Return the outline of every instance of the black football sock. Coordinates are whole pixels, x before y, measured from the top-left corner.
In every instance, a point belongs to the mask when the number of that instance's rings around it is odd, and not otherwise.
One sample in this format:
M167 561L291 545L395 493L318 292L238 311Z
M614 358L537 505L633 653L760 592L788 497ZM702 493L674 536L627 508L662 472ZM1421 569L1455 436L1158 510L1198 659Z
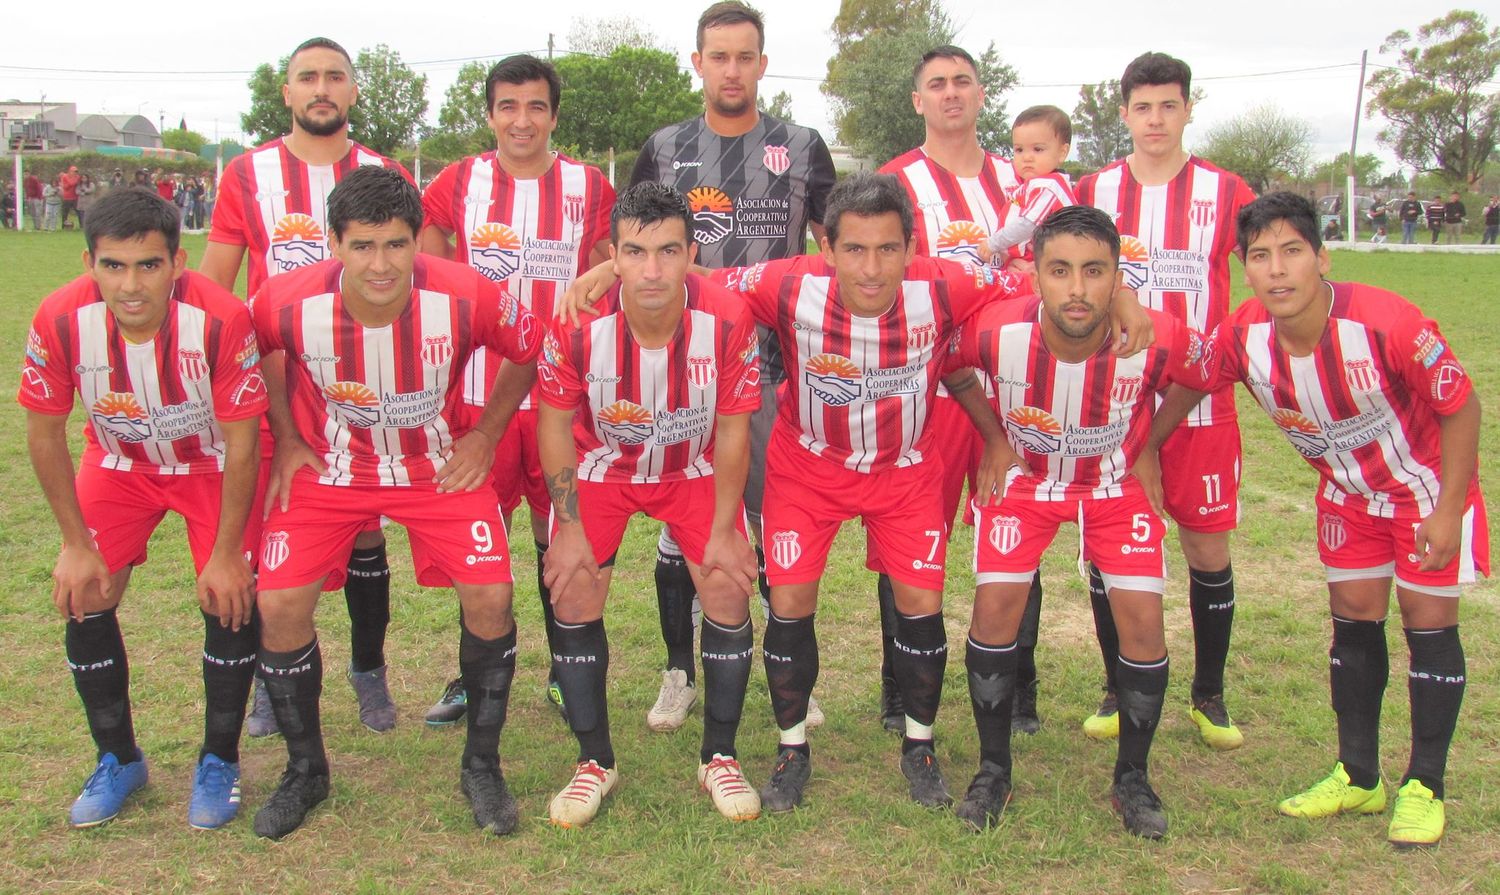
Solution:
M557 647L553 657L554 675L562 692L569 724L579 742L579 761L595 760L601 767L610 768L616 766L610 733L605 689L609 660L609 649L603 618L590 622L573 625L557 622L554 637Z
M1431 790L1438 799L1444 799L1444 778L1447 758L1466 686L1466 661L1457 625L1440 629L1406 629L1405 634L1410 652L1409 695L1411 707L1412 747L1409 766L1402 782L1415 778Z
M498 746L507 713L509 693L516 665L517 641L515 628L501 637L485 640L463 627L460 634L459 664L467 699L467 736L461 767L467 769L499 766Z
M1100 571L1091 563L1089 567L1088 589L1096 636L1105 670L1106 686L1110 692L1118 692L1117 674L1117 661L1119 657L1119 642L1112 611Z
M1235 604L1234 579L1231 565L1219 571L1189 570L1189 602L1194 638L1195 667L1191 693L1196 698L1222 696L1224 688L1224 673L1230 646Z
M888 575L880 573L877 578L877 593L881 631L882 656L881 669L882 680L894 683L894 650L893 646L896 635L897 617L893 587Z
M1338 740L1338 757L1354 786L1367 789L1372 788L1380 781L1379 744L1379 725L1383 696L1389 673L1389 661L1384 621L1353 621L1334 616L1332 645L1329 652L1331 701L1337 718Z
M1042 593L1042 584L1038 570L1033 579L1028 594L1016 641L1017 649L1016 684L1021 687L1037 681L1037 668L1035 662L1035 654L1038 641Z
M982 644L970 636L967 642L965 663L968 675L969 695L978 733L981 760L995 763L1009 770L1011 766L1011 717L1017 674L1018 647L1015 642L1003 645Z
M544 580L545 573L544 560L548 545L534 541L537 556L536 571L536 578L540 602L543 615L543 625L549 656L556 653L555 634L556 622L549 589ZM555 681L555 676L549 665L549 682Z
M817 680L819 669L819 657L814 622L815 614L798 619L784 619L773 613L768 621L763 641L763 661L775 719L779 729L787 730L805 722L809 698Z
M684 557L679 553L674 555L662 550L659 544L655 573L655 579L661 632L667 655L666 668L684 670L689 684L694 684L696 664L693 660L694 635L692 609L696 590Z
M895 680L902 694L907 718L929 728L934 724L940 700L947 655L947 645L942 613L914 617L898 613L893 666ZM932 742L928 738L912 739L903 738L903 750Z
M705 616L703 620L700 654L703 663L704 685L704 729L699 759L704 763L711 761L715 753L731 757L736 756L735 741L741 718L752 663L753 645L753 630L748 618L737 627L722 626Z
M202 673L205 696L205 735L199 758L210 752L226 762L239 762L239 741L244 719L246 706L254 675L258 641L258 633L254 623L243 625L238 632L220 625L219 618L203 613L205 632L202 662Z
M287 652L274 652L262 647L258 655L258 672L264 682L280 730L286 741L290 767L304 774L327 774L329 770L321 728L319 703L322 687L323 668L319 643L315 637L309 644Z
M67 661L84 708L88 725L100 759L112 752L121 765L138 760L139 751L135 740L129 694L129 670L122 636L115 609L102 612L86 614L82 623L69 618L66 624L65 645Z
M768 621L770 617L770 587L766 572L766 562L764 549L756 544L755 549L757 560L757 586L759 591L762 610L764 619Z
M1152 742L1161 715L1164 695L1168 682L1169 662L1166 656L1151 662L1135 663L1121 656L1118 661L1117 673L1120 723L1120 731L1114 780L1117 784L1125 773L1133 770L1146 771Z
M383 650L390 620L389 571L385 546L381 545L369 548L357 548L350 554L344 592L350 620L351 654L351 670L355 672L373 671L387 664Z

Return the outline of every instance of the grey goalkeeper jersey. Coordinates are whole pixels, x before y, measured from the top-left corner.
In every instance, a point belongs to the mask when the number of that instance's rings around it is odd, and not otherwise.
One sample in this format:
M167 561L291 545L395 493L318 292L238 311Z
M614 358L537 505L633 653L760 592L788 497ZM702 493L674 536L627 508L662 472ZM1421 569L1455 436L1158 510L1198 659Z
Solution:
M738 267L805 254L808 223L822 223L827 197L836 179L830 152L817 130L781 121L762 113L755 127L738 137L722 137L712 131L701 116L661 128L646 142L634 166L630 182L657 181L673 186L686 196L694 218L694 237L698 245L698 263L710 268ZM762 327L760 332L762 375L767 381L778 382L784 378L779 342Z

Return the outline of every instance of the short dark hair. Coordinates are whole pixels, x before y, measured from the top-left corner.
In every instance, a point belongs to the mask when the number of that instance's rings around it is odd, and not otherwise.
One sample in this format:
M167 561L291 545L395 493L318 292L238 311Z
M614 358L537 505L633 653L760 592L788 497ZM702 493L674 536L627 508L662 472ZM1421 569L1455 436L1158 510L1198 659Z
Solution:
M1034 258L1041 259L1046 245L1053 238L1062 235L1067 235L1099 241L1109 247L1111 257L1118 264L1120 237L1114 222L1108 214L1094 207L1085 205L1076 205L1060 209L1047 216L1038 226L1032 235L1032 247Z
M1152 51L1138 56L1128 64L1120 81L1121 96L1124 104L1129 105L1131 94L1135 88L1145 86L1159 86L1175 84L1180 87L1185 102L1191 98L1191 69L1185 62L1169 55Z
M1039 105L1027 108L1016 117L1013 124L1013 129L1029 123L1039 122L1048 124L1063 144L1071 144L1072 130L1070 118L1062 109L1051 105Z
M1285 191L1278 191L1261 196L1245 206L1239 211L1236 218L1237 238L1237 248L1242 260L1246 253L1250 242L1278 222L1288 223L1316 251L1324 245L1318 227L1319 216L1311 200L1297 194Z
M355 222L377 226L398 219L409 224L414 236L421 230L423 217L420 193L399 171L376 165L361 165L342 177L329 195L326 210L329 230L336 239L341 239L348 224Z
M698 21L696 35L696 49L701 52L705 43L705 31L710 28L731 26L746 23L752 24L757 30L759 41L759 51L764 52L764 24L762 14L754 8L738 0L720 0L704 10Z
M349 66L351 77L354 73L354 63L348 52L337 42L325 37L314 37L306 40L297 46L287 58L287 74L289 74L292 61L302 52L312 49L321 48L332 50L344 57Z
M159 196L155 190L136 186L127 186L111 190L98 199L86 216L83 227L87 249L91 255L95 252L99 239L106 238L117 240L140 239L153 232L160 232L166 241L169 254L175 256L180 245L181 218L176 205Z
M642 181L618 194L611 213L610 224L610 236L612 244L618 245L620 223L624 221L633 221L641 228L668 220L678 219L682 221L688 244L692 244L694 235L692 213L683 195L676 189L656 181Z
M561 89L560 79L553 65L532 55L522 54L508 57L495 64L488 73L485 85L485 113L487 118L493 111L494 97L497 85L502 83L517 85L539 80L547 82L551 112L554 118L558 115Z
M914 211L908 194L894 175L863 172L850 175L839 182L829 193L823 222L829 245L836 245L842 216L847 212L863 217L871 217L893 212L899 216L904 241L910 241L914 230Z
M926 65L933 60L941 58L961 60L968 63L970 67L974 70L977 78L978 72L978 66L973 56L960 47L953 45L940 45L925 52L913 68L912 76L914 85L919 87L921 74Z

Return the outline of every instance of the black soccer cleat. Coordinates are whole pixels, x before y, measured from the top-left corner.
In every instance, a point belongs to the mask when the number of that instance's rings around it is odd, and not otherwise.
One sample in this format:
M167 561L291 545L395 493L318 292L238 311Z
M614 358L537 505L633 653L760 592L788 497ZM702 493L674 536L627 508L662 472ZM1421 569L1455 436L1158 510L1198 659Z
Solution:
M297 829L303 822L308 812L329 796L330 778L327 773L315 774L303 773L289 764L280 779L277 788L256 815L253 824L255 833L261 837L279 840Z
M1012 710L1012 732L1033 735L1039 731L1041 724L1037 709L1038 682L1034 680L1015 687Z
M1012 790L1009 770L994 762L981 761L980 768L970 785L964 798L955 809L955 815L976 831L981 831L996 824L1011 798Z
M931 808L947 807L953 803L940 769L934 751L930 745L920 745L903 752L900 763L901 769L909 784L910 798L919 804Z
M793 810L800 805L805 787L810 777L810 756L793 748L783 748L780 752L771 777L761 794L762 808L768 812L781 813Z
M1112 802L1115 809L1120 815L1125 828L1134 835L1153 840L1161 839L1166 835L1168 824L1164 806L1150 785L1145 770L1130 770L1112 788Z
M477 826L483 830L498 836L508 835L517 829L519 817L518 804L509 791L499 767L485 764L477 767L466 768L461 773L461 790L468 800Z

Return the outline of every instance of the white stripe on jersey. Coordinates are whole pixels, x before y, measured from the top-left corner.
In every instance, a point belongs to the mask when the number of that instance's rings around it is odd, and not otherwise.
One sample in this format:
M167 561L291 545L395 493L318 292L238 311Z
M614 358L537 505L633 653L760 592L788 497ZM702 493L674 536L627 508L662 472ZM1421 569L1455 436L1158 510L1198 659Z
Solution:
M268 276L281 272L277 267L273 258L274 235L278 222L288 213L287 200L289 193L285 181L285 171L282 164L279 146L251 153L251 163L254 171L255 201L255 211L259 213L266 240L263 260ZM315 218L321 227L325 217L320 215ZM252 209L246 209L246 216L252 213Z
M608 407L618 400L621 377L617 369L617 359L611 346L618 345L619 326L623 321L623 314L613 314L587 325L587 339L589 346L589 369L585 371L584 384L588 392L589 406L596 411L591 414L600 446L579 458L578 478L588 481L603 481L605 472L620 452L610 447L612 439L607 436L597 416L597 409ZM641 375L646 375L646 370L640 370Z

